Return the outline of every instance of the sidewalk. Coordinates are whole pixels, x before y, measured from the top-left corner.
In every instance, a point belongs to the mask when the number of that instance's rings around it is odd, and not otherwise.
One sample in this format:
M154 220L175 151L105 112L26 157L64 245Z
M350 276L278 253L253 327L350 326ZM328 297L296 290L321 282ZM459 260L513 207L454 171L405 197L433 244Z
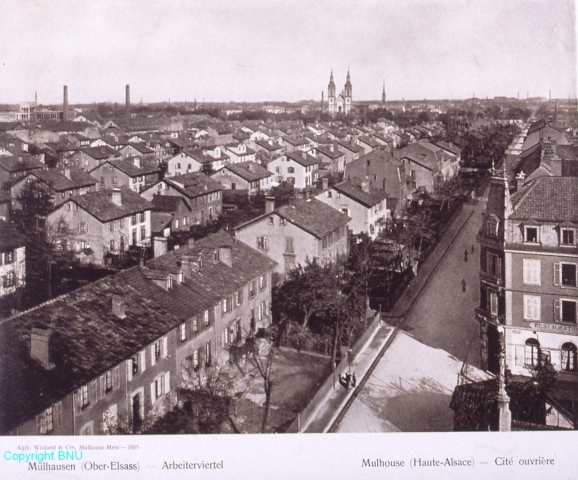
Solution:
M457 237L460 232L474 212L475 205L465 204L462 210L443 235L439 242L427 259L420 267L417 275L411 282L396 303L391 312L382 312L382 318L386 321L395 325L409 313L420 293L429 280L431 276L437 269L438 265Z
M309 423L303 426L301 431L307 433L325 433L328 431L351 397L355 392L360 390L363 384L363 380L369 372L376 359L379 358L380 354L385 348L388 341L394 333L394 328L382 323L356 357L352 364L352 370L356 373L357 381L357 387L347 390L339 383L336 371L336 376L334 388L329 392L313 416Z

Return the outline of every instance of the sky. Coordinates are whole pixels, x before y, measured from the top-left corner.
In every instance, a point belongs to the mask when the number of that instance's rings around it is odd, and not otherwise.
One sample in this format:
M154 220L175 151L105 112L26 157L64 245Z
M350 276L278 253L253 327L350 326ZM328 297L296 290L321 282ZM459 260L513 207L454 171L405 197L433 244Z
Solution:
M577 97L576 0L230 0L2 0L0 19L0 103L32 102L36 90L40 104L61 103L63 85L68 85L70 103L124 102L125 84L131 84L131 102L187 101L246 102L320 100L333 70L338 91L342 90L349 67L353 86L353 100L380 100L384 80L388 100L461 98L528 95L558 98Z

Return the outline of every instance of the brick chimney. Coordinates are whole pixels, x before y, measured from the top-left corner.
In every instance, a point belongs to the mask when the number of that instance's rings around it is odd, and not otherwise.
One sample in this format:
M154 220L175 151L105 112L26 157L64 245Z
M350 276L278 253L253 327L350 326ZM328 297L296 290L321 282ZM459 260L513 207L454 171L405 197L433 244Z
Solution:
M126 316L125 308L126 310L126 304L123 300L121 295L113 295L112 300L112 312L116 317L120 319L124 319Z
M63 91L63 121L68 121L69 117L69 113L68 92L68 87L64 84Z
M275 197L269 196L268 195L265 199L265 214L267 214L272 213L275 209Z
M117 205L120 206L122 205L122 199L121 192L120 188L116 187L115 186L112 190L112 202Z
M51 361L51 341L53 333L52 329L32 328L30 340L30 356L41 364L45 368L49 370L55 366Z
M220 262L224 264L230 268L232 268L232 251L230 246L222 246L220 247L219 248L219 258Z
M366 179L362 181L361 186L362 191L368 193L370 192L370 188L369 181L366 177Z
M522 171L515 177L516 185L516 190L519 191L523 186L525 182L525 180L526 174Z
M141 166L140 157L134 157L133 159L133 163L137 168L141 168Z

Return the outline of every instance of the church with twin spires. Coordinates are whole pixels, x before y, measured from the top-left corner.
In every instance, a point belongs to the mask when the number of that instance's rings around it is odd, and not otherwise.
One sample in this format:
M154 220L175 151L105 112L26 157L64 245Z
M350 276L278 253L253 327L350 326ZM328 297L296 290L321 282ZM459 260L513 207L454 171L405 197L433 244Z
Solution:
M348 69L346 81L344 88L338 96L336 94L336 88L332 70L331 73L330 80L328 86L328 113L332 116L339 114L349 115L352 107L352 85L350 77L349 69Z

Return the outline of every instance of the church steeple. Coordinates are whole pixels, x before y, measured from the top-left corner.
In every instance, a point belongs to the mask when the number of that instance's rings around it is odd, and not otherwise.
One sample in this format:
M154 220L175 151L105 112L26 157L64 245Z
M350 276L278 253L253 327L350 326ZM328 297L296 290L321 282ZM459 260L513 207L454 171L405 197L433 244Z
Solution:
M335 92L336 88L333 75L333 71L331 70L330 80L328 86L328 96L330 97L335 96Z

